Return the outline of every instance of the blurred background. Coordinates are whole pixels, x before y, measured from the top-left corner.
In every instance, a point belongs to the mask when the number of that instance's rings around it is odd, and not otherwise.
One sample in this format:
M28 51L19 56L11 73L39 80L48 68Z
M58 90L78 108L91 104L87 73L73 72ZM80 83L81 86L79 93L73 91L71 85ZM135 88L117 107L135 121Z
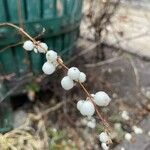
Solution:
M110 123L114 130L111 136L113 143L109 148L115 150L150 150L150 117L149 113L150 109L150 43L150 4L149 0L0 0L0 23L6 22L10 22L17 25L22 28L34 38L46 43L50 49L57 51L64 61L67 66L75 66L87 74L87 80L85 84L91 93L101 90L107 92L112 99L111 104L105 108L99 108ZM102 149L98 137L99 133L103 130L103 126L96 115L91 119L82 116L76 108L76 104L79 99L83 99L85 96L78 86L67 92L62 89L60 82L65 73L62 69L58 69L53 75L47 76L42 73L42 66L45 61L45 55L32 52L27 52L22 48L22 44L28 39L13 28L4 26L0 26L0 150L25 150L27 149L34 150L97 150Z

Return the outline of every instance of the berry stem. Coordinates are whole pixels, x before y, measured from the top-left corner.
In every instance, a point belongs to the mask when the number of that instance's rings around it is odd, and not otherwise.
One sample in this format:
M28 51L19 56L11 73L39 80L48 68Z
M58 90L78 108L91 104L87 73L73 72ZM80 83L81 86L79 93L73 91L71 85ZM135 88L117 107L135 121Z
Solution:
M81 87L83 90L87 95L90 99L94 106L97 114L99 118L102 122L104 126L108 129L110 128L110 126L107 122L102 116L98 110L98 109L94 101L92 96L90 94L86 88L82 83L78 82Z
M41 48L46 52L47 52L47 50L41 46L40 45L38 41L37 41L33 38L25 31L24 32L23 28L21 28L14 24L6 22L7 23L0 23L0 26L10 26L16 29L20 32L22 33L31 40L34 44L39 46Z
M98 110L98 109L94 101L92 96L90 94L86 88L81 82L77 81L76 81L80 86L83 90L87 96L88 97L89 97L95 108L97 114L99 118L102 122L105 127L106 127L106 131L110 131L108 130L111 129L110 125L108 123L102 116ZM48 51L41 46L40 45L39 41L37 41L33 38L25 31L21 28L16 25L12 24L13 23L9 23L5 22L7 23L0 23L0 26L10 26L16 29L20 32L22 33L34 43L35 45L41 47L45 52ZM57 61L60 66L66 70L70 69L65 65L60 57L59 58L58 56Z

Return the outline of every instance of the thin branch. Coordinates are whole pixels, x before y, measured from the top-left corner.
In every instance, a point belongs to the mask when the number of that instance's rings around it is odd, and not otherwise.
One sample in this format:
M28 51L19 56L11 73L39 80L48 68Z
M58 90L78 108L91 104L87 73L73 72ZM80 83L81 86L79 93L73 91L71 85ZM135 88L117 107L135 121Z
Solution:
M15 92L13 91L16 91L20 86L25 84L26 83L30 81L27 80L23 80L20 82L13 88L4 95L6 96L1 97L0 102L1 103L13 93ZM22 79L27 79L25 78L30 77L33 75L30 73L26 75L21 78Z
M136 87L139 88L140 86L140 79L139 75L138 70L132 58L133 57L128 57L128 59L130 62L134 72L135 76Z
M62 107L62 104L63 106L66 102L67 101L63 101L50 108L41 113L41 116L49 115L48 114L57 110L61 107Z
M20 41L20 42L10 45L7 46L1 49L0 48L0 52L2 52L7 49L13 47L23 44L25 41ZM38 35L33 38L36 39L43 35L45 31L44 27L42 31L42 32L38 34Z
M38 41L37 41L33 38L26 32L21 28L11 23L6 23L8 22L4 23L0 23L0 26L10 26L16 29L20 32L24 34L24 36L28 37L34 44L39 46L41 48L46 52L48 51L40 45Z
M94 105L96 112L99 118L102 122L106 130L109 131L110 126L108 124L104 118L102 116L98 110L96 105L95 102L94 102L92 97L84 85L78 81L77 82L81 87L84 92L89 98ZM33 41L34 44L38 44L36 45L39 46L39 42L37 41L33 38L26 32L21 28L20 28L17 26L11 23L1 23L0 26L10 26L16 29L21 32L32 41ZM60 66L62 66L63 69L68 70L69 68L65 65L60 57L59 58L58 56L57 61ZM45 52L47 51L41 46L42 49L46 51ZM46 115L49 111L51 111L50 109L47 113L46 111Z

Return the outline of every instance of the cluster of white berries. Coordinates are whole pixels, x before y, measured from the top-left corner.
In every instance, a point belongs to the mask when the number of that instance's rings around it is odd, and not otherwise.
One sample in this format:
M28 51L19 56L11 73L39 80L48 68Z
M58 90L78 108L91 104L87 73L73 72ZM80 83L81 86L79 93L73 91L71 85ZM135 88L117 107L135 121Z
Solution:
M83 116L87 116L87 117L91 118L92 115L93 117L95 110L95 108L93 103L94 103L99 106L107 106L110 102L111 100L109 96L105 92L101 91L100 91L95 94L91 94L92 100L94 101L91 101L89 97L85 100L79 100L77 103L77 108ZM110 138L106 132L102 132L99 136L99 139L101 143L102 141L101 146L104 150L108 150L109 148L110 147L106 144L109 143L110 139ZM91 128L91 124L93 129L95 127L95 124L93 127L93 122L89 122L88 126L89 125Z
M58 57L56 52L52 50L47 51L48 49L48 47L46 43L41 42L37 42L37 45L35 45L32 41L28 40L29 41L25 41L23 45L23 48L28 51L30 51L34 50L35 53L39 52L40 53L46 53L46 57L47 61L44 64L42 68L43 72L48 75L52 74L56 69L56 68L58 65L57 61L57 57Z
M109 148L109 146L107 146L107 142L108 144L110 140L110 138L106 132L103 132L99 135L99 139L101 143L102 141L101 146L104 150L108 150Z
M87 98L86 100L79 100L77 103L77 108L83 116L87 116L90 117L94 114L95 110L94 104L92 103L94 102L96 104L99 106L107 106L110 102L111 100L109 96L105 92L101 91L100 91L95 94L91 94L93 102L89 99L91 98Z
M75 84L75 81L82 83L86 81L86 75L82 72L80 72L78 68L74 67L70 67L72 68L68 69L67 76L66 76L61 80L61 84L62 86L65 90L69 90L73 88Z
M55 73L53 72L57 69L56 68L59 64L57 62L57 53L55 51L51 50L49 50L46 54L46 58L47 60L44 64L42 68L43 72L48 75L53 74L51 73Z
M38 42L38 44L36 45L30 40L28 40L24 42L23 47L25 50L30 51L34 50L35 53L40 52L41 53L45 53L48 49L48 48L47 44L42 42Z
M59 65L57 61L58 61L58 56L56 52L52 50L49 50L48 52L48 48L47 44L40 42L36 42L36 44L35 44L30 40L24 42L23 47L25 50L30 51L34 50L35 53L39 52L42 53L46 53L46 60L47 60L43 65L42 69L45 74L49 75L53 73L57 69L55 68ZM102 106L107 106L110 102L111 100L109 96L105 92L101 91L100 91L95 94L91 94L91 97L87 97L86 100L79 100L77 103L77 108L83 116L88 116L86 117L90 118L94 115L95 111L95 105ZM82 83L86 81L86 77L85 73L81 72L80 71L79 69L75 67L72 67L68 69L67 76L63 77L62 81L61 79L61 83L62 87L66 90L69 90L73 88L76 82ZM99 136L99 140L103 143L101 145L104 150L108 150L109 148L107 145L107 143L111 140L106 132L102 132ZM92 128L95 128L95 120L88 123L88 126ZM91 99L92 97L92 101Z

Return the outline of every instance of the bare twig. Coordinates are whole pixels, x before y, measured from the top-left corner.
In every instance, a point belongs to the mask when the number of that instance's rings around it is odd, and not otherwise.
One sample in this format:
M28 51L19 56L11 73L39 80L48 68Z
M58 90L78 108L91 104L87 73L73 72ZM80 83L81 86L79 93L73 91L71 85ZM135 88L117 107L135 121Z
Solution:
M94 102L92 97L84 85L78 81L77 82L81 87L84 92L89 98L94 105L95 107L96 112L99 118L102 122L105 128L105 130L109 132L109 131L111 128L104 118L102 116L98 110L96 105L95 102ZM37 41L33 38L26 32L21 28L20 28L17 26L11 23L1 23L0 26L10 26L16 29L21 32L27 37L35 44L37 44L37 46L39 46L39 42ZM69 68L65 65L60 57L58 57L57 60L57 62L63 69L68 70ZM44 50L45 50L46 53L47 49L46 51L41 45L40 47Z
M63 101L50 108L41 113L41 116L44 116L48 114L57 110L62 107L62 104L63 106L66 102L67 101Z
M132 58L132 56L131 56L129 57L128 58L128 59L130 62L133 69L135 76L135 80L136 86L139 90L140 84L140 79L139 75L138 70Z
M21 82L17 83L17 85L9 91L2 97L1 96L0 103L10 96L13 92L14 94L14 90L15 92L20 86L25 84L26 83L30 81L27 80L22 80ZM30 73L26 75L21 78L21 79L25 79L30 77L33 75Z
M2 52L7 49L13 47L23 44L25 41L20 41L20 42L13 44L7 46L1 49L0 48L0 52ZM40 33L36 36L33 38L36 39L43 35L45 31L44 27L43 30L40 32L42 33Z

